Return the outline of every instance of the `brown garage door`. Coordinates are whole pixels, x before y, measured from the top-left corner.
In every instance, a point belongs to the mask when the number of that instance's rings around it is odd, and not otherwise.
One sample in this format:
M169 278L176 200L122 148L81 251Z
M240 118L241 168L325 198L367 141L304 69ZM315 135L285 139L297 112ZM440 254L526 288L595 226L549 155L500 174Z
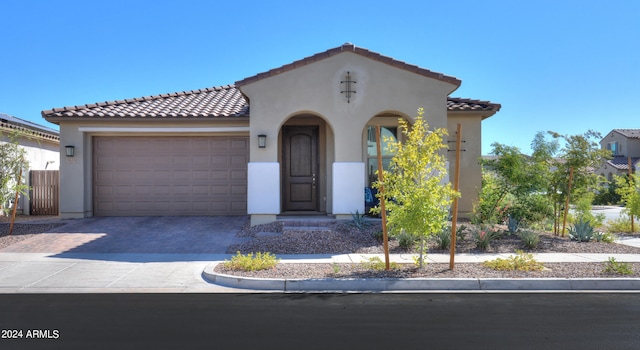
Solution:
M246 215L248 144L248 137L185 137L181 136L169 137L121 137L102 136L93 138L93 180L94 216L157 216L174 215L178 216L201 215Z

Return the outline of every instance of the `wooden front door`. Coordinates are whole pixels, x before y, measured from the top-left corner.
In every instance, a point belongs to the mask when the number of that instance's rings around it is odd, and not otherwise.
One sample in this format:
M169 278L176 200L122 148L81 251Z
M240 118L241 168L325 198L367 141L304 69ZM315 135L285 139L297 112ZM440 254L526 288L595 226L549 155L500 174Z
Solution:
M283 167L284 211L318 211L318 180L319 176L318 169L318 126L283 126Z

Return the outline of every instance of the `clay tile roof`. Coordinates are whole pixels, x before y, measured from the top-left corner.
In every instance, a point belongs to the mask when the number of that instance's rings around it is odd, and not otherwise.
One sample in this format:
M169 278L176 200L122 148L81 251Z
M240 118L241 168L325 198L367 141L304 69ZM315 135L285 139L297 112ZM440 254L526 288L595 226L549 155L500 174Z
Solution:
M628 158L625 156L616 156L611 159L607 161L607 164L619 170L627 170L629 169L628 162ZM632 166L634 166L640 161L640 157L631 157Z
M99 118L210 118L233 117L247 117L249 113L249 105L238 89L231 85L218 87L136 98L114 101L108 101L68 107L56 108L40 112L44 118L86 117Z
M447 103L447 109L450 111L485 111L496 112L500 110L501 106L500 104L492 103L488 101L484 101L476 100L461 98L449 97Z
M265 72L246 78L235 83L236 86L241 86L289 71L327 58L345 52L350 52L402 69L421 75L443 81L454 85L458 87L461 85L461 81L457 78L438 73L388 57L382 55L354 45L350 43L346 43L341 46L322 52Z
M640 129L613 129L613 131L617 132L628 138L633 139L640 139Z

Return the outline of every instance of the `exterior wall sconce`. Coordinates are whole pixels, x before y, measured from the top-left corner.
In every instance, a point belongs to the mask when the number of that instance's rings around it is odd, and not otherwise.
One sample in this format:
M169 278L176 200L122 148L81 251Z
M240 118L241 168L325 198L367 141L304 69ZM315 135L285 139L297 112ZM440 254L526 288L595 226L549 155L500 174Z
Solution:
M259 134L258 137L258 147L261 148L266 148L266 141L267 135L263 134Z
M74 157L75 147L71 145L67 145L66 147L65 145L66 156L69 157Z

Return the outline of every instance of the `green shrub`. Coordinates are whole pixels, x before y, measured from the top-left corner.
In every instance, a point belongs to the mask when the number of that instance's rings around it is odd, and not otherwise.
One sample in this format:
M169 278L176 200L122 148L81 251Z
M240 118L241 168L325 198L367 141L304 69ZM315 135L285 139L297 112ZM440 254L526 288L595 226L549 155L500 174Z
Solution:
M274 254L266 252L251 253L243 255L238 251L236 255L232 257L230 261L226 260L223 265L233 270L252 271L271 269L277 265L279 261Z
M599 232L595 232L593 236L596 241L599 242L610 243L614 242L615 238L613 234L612 233L608 233L597 231Z
M456 234L457 240L466 240L466 233L467 235L466 225L462 224L456 228Z
M403 249L411 249L416 241L416 237L413 235L403 230L397 236L399 247Z
M474 241L477 248L483 251L487 249L491 242L491 241L500 236L500 232L492 228L483 229L482 227L476 228L472 231L472 237Z
M604 273L610 273L624 275L628 275L633 274L633 271L631 267L628 263L623 262L619 262L613 257L609 257L608 261L605 266Z
M590 242L593 238L594 232L594 228L589 221L584 221L581 219L576 223L569 227L568 231L570 239L579 242Z
M436 233L433 237L437 245L438 249L444 250L449 248L449 247L451 243L451 227L449 226L445 226L441 231Z
M631 232L631 220L629 216L625 214L616 219L609 221L607 225L607 232L611 233ZM640 232L640 223L634 222L634 226L635 232Z
M590 192L580 196L576 202L575 206L574 211L569 213L568 219L570 223L575 224L581 222L589 222L591 226L596 227L601 227L604 223L606 217L604 213L599 213L594 215L592 209L592 204L595 194Z
M499 258L489 261L484 262L483 265L484 265L495 270L508 271L540 271L544 269L544 265L534 259L532 254L526 254L522 251L518 249L516 256L512 255L505 259Z
M373 232L373 237L380 242L382 242L384 238L384 235L382 230L378 230Z
M540 237L538 233L533 231L527 230L522 230L524 231L520 231L518 235L519 237L527 248L534 249L536 248L540 241Z
M381 271L386 270L386 263L376 256L370 258L365 261L361 262L361 266L369 270ZM394 262L390 262L390 269L396 269L398 268L398 264Z

